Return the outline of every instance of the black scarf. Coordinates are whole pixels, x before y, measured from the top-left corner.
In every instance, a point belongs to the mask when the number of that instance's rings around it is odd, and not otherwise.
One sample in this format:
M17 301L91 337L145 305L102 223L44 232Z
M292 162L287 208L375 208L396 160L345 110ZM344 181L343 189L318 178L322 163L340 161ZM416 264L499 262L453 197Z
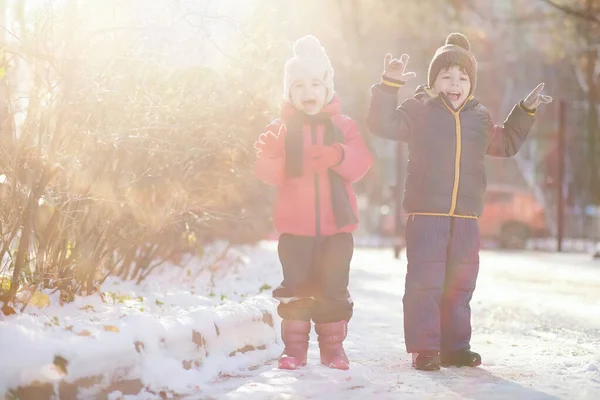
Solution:
M303 170L304 155L303 140L303 126L308 123L311 127L311 133L316 136L316 129L319 124L324 125L324 132L323 145L331 145L335 143L344 143L344 138L343 133L334 125L330 115L323 113L312 116L299 112L285 121L286 129L285 149L286 153L285 168L287 177L301 177ZM328 175L330 182L332 204L332 208L337 228L339 229L345 226L358 223L358 220L350 203L350 199L342 177L337 173L329 168ZM315 141L316 137L313 136L312 140Z

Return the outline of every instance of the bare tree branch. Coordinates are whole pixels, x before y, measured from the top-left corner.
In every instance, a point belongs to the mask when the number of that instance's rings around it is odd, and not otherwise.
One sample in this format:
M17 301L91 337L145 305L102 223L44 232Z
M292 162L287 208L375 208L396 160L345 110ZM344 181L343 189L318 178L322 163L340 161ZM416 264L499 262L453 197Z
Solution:
M541 0L541 1L568 15L591 22L600 23L600 18L597 14L588 12L588 11L574 7L572 7L557 3L555 0Z

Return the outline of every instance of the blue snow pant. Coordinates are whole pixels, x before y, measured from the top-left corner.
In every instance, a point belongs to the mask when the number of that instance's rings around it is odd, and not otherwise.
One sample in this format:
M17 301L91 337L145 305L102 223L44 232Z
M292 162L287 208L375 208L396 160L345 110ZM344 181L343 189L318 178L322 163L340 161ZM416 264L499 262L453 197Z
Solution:
M281 234L278 245L278 253L282 267L283 279L282 284L273 291L273 297L280 301L278 308L278 314L282 319L313 321L318 324L350 320L353 314L353 302L348 291L350 263L353 256L354 246L352 233L339 233L329 236L316 237L312 236L299 236L288 234Z
M405 293L403 298L405 342L408 353L430 350L437 351L456 351L470 348L471 330L471 314L470 303L478 276L480 239L478 223L476 219L439 216L411 215L408 219L406 229L406 247L408 264L405 285Z

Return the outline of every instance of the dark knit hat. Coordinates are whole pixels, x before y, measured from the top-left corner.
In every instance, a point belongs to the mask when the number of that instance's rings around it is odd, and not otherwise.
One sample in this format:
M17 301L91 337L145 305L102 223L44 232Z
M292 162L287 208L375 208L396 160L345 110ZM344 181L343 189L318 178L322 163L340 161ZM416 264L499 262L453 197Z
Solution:
M433 87L435 81L440 71L453 65L456 65L464 69L470 79L471 85L471 89L469 95L473 93L476 85L477 73L477 63L474 57L470 51L470 43L464 35L459 33L450 33L447 38L444 46L438 48L430 64L428 74L428 84L430 88Z

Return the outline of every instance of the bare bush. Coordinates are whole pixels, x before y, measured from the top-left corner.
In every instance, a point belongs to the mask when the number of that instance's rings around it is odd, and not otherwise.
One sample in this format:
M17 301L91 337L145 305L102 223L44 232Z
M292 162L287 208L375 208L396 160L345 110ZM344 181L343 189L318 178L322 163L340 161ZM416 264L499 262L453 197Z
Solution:
M138 27L103 27L89 32L79 23L77 36L59 28L73 19L73 14L80 9L59 9L66 22L47 10L36 20L31 32L22 29L20 41L8 47L14 59L4 86L11 124L4 124L0 139L0 259L11 272L11 285L5 296L13 300L19 287L25 285L34 289L57 288L64 302L72 300L74 294L90 294L98 289L98 284L110 274L141 281L152 268L182 252L193 251L212 240L222 239L237 243L259 240L269 229L267 195L252 176L253 140L266 124L273 105L268 94L273 88L272 76L254 66L254 60L264 58L257 47L239 49L240 61L217 70L202 66L177 67L148 54L139 43ZM15 108L23 95L28 100L23 111ZM17 121L21 114L26 115L22 124Z

